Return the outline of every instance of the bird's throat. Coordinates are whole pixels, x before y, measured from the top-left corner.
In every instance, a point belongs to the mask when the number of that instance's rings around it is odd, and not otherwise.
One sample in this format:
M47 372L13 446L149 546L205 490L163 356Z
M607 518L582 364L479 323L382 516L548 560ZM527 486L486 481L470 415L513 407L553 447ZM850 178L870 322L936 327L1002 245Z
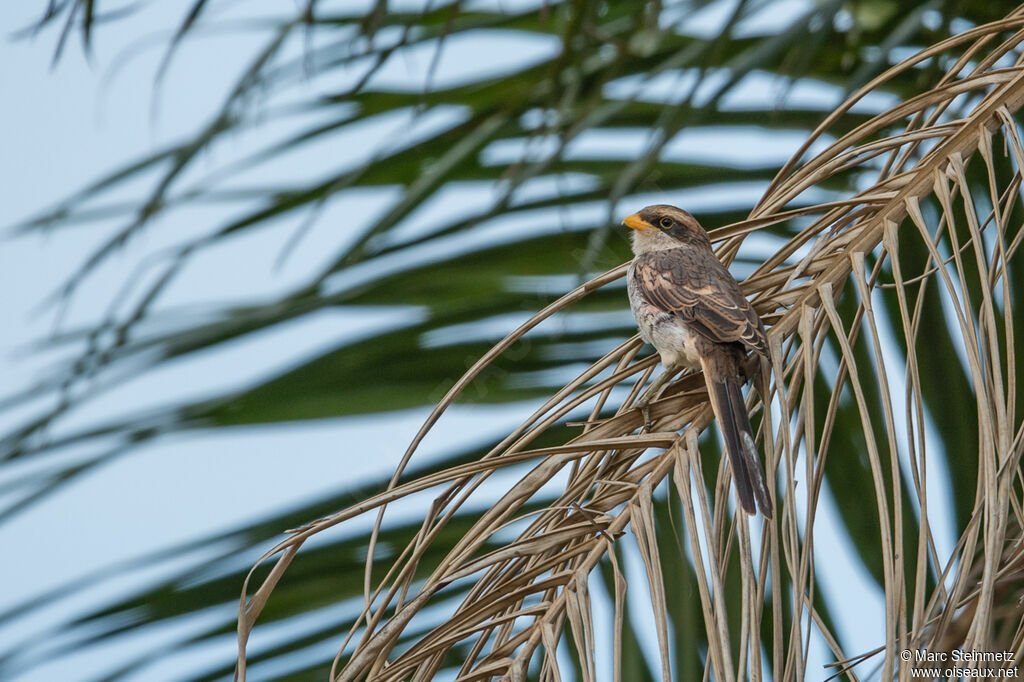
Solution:
M643 230L632 230L632 249L635 255L641 255L653 251L662 250L680 247L684 245L678 240L657 229L645 229Z

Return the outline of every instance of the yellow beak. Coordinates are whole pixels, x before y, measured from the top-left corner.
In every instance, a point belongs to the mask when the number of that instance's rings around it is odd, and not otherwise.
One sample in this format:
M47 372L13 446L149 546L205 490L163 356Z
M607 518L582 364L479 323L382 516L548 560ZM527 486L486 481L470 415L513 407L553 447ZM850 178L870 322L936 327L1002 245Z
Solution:
M651 224L644 220L637 214L633 214L626 217L622 222L623 224L632 229L638 230L655 229Z

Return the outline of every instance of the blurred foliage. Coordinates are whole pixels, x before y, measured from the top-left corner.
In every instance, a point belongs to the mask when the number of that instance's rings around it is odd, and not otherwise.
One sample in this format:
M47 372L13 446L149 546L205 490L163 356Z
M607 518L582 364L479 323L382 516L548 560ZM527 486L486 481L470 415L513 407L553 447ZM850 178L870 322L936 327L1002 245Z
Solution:
M85 228L99 221L120 226L68 279L55 301L64 302L120 247L181 207L212 202L232 206L232 217L175 248L109 317L45 340L42 347L80 349L71 362L2 404L9 407L41 394L54 397L49 406L0 440L0 464L20 458L47 458L64 448L111 436L117 444L90 461L33 478L5 514L10 517L90 467L180 430L363 415L430 406L496 339L467 332L534 312L585 278L630 257L614 219L642 195L679 203L706 194L718 198L699 212L705 226L735 223L750 209L750 187L765 188L781 162L671 151L674 139L725 134L768 141L779 132L798 135L811 131L843 97L908 52L1003 14L996 2L847 1L769 2L448 2L350 5L311 0L266 28L264 43L208 125L177 145L140 158L17 228L20 234ZM406 324L354 338L254 386L140 416L126 406L122 418L55 437L46 434L80 404L130 377L326 309L356 311L373 306L415 307ZM332 203L379 187L396 191L384 212L337 225L337 251L327 266L275 300L228 304L183 326L159 305L162 291L197 253L285 218L295 220L298 242ZM81 649L217 605L234 605L253 551L280 533L382 488L385 480L204 541L215 555L195 568L58 628L81 634L73 646ZM280 662L264 679L324 679L333 647L355 611L344 606L362 595L366 542L357 533L306 550L263 616L268 623L334 607L303 635L250 654L254 675L266 661ZM574 375L577 363L591 363L635 332L623 291L613 287L595 293L558 324L529 335L514 361L503 361L461 400L503 405L550 395ZM333 135L404 115L409 130L435 113L447 122L381 146L362 161L340 152L314 183L256 188L231 186L232 174L273 166L305 145L331 145ZM881 584L877 521L858 506L874 489L853 404L839 405L832 445L848 452L830 457L827 477L847 530L868 571ZM920 365L947 368L943 375L921 372L927 407L949 453L971 452L977 440L970 381L951 346L925 343L918 349ZM123 12L146 11L144 3L115 10L90 0L51 0L35 31L55 43L55 59L79 58L66 48L77 37L88 51L99 23L114 31ZM443 78L440 55L462 40L483 49L489 37L510 34L554 47L534 62L455 80ZM667 584L680 680L702 671L700 607L685 578ZM212 171L197 162L228 136L316 113L316 122ZM658 501L661 551L668 575L685 576L693 571L670 524L680 501L670 496ZM222 3L197 0L173 29L158 79ZM972 508L976 467L947 458L961 525ZM623 658L627 680L656 679L659 671L641 652L629 613ZM379 76L388 64L411 58L432 60L426 81L398 85ZM885 84L894 101L907 97L939 67L935 63ZM936 296L925 300L922 337L941 337L950 324ZM230 607L223 621L184 643L185 648L234 638ZM451 443L449 455L429 470L471 460L494 445ZM88 587L78 583L2 616L6 623ZM105 198L131 182L153 177L148 195L130 203ZM851 130L884 106L870 102L839 119L835 131ZM385 526L382 544L400 548L418 525ZM787 223L764 229L763 253L800 227ZM0 678L34 663L15 656L0 662ZM627 155L601 142L618 135L638 141ZM190 679L224 679L234 662L226 662ZM453 543L473 518L466 512L446 528ZM838 196L856 187L851 176L820 189ZM901 257L924 264L925 250L909 241ZM490 193L488 202L461 201L462 192ZM882 313L898 319L892 296L885 296ZM759 253L743 251L737 268L758 260ZM192 546L150 557L153 566ZM325 75L344 86L313 87ZM137 663L149 663L161 653L148 652ZM614 578L603 568L609 594Z

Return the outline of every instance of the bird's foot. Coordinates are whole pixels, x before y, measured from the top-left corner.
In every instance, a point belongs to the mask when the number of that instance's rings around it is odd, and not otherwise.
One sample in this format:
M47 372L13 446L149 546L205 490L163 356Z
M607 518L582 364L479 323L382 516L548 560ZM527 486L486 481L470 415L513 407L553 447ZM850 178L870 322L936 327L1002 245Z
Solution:
M644 424L642 431L645 430L649 432L653 426L650 413L649 402L648 400L641 400L635 405L640 409Z

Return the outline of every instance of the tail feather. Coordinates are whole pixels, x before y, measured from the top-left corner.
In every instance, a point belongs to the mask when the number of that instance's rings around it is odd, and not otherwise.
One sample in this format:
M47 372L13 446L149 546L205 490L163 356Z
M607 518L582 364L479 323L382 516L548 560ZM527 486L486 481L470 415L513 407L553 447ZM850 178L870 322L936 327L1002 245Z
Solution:
M709 395L725 441L725 451L728 456L735 483L737 498L742 508L749 514L753 514L757 512L747 465L743 457L739 431L733 414L731 392L727 381L708 381Z
M772 505L764 471L761 464L740 384L738 372L724 371L719 363L704 362L704 372L712 407L722 433L736 486L737 497L741 507L749 514L756 514L758 506L766 518L772 518Z
M740 386L736 381L730 381L731 404L733 409L734 419L740 438L742 456L753 492L762 513L766 518L771 518L773 507L765 474L755 442L752 428Z

